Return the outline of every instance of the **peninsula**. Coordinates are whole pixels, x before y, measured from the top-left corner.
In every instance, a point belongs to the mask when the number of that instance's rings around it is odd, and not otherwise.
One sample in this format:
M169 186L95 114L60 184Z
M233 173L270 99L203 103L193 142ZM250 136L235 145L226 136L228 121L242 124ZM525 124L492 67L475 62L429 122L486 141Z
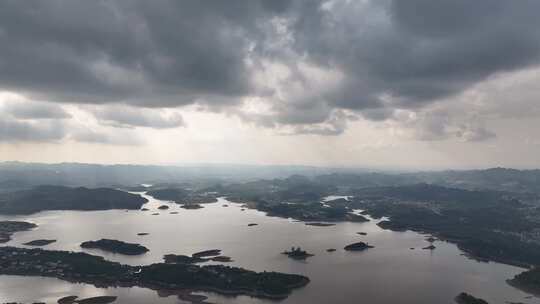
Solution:
M240 268L217 265L200 266L185 264L170 264L160 263L143 266L131 266L105 260L101 257L79 252L55 251L9 247L0 247L0 274L52 277L67 281L91 284L101 287L142 287L157 290L181 290L190 289L202 291L209 291L229 295L246 295L263 298L282 299L287 297L293 289L304 286L309 283L309 278L300 275L271 272L256 272Z
M139 195L109 188L98 188L92 189L83 187L73 188L61 186L39 186L28 190L24 190L8 193L0 197L0 214L30 214L47 210L81 210L85 211L96 210L125 209L135 210L140 208L147 200Z
M29 230L37 227L38 226L32 223L20 221L0 221L0 243L5 243L11 240L11 236L16 232Z

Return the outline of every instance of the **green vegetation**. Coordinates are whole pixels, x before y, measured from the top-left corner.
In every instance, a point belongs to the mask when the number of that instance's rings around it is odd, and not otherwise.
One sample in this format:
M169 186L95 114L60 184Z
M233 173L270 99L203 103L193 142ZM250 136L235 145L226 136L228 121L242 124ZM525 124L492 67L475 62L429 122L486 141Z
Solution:
M423 184L409 186L368 188L355 191L355 196L351 204L366 211L374 217L388 216L390 221L383 221L379 223L380 227L397 231L411 230L430 233L454 242L471 256L483 260L492 260L517 265L540 265L540 240L536 232L540 227L535 206L524 204L508 193L493 191L473 191Z
M105 188L90 189L82 187L77 188L73 188L58 186L41 186L28 190L23 190L5 194L0 199L0 213L7 214L29 214L46 210L98 210L121 209L139 209L148 201L139 195L129 193L113 189Z
M87 249L98 249L109 252L127 255L138 255L143 254L149 251L149 249L139 244L127 243L122 241L107 239L103 239L95 241L89 241L83 242L80 246Z
M23 244L23 245L30 246L45 246L50 244L56 242L56 240L38 239L39 240L34 240Z
M290 251L285 251L281 253L285 255L286 255L290 258L300 260L304 260L309 257L314 256L314 255L309 253L304 250L301 249L301 247L292 247Z
M526 292L532 293L536 295L540 295L540 268L536 267L521 273L517 275L512 279L507 281L509 284Z
M194 190L188 187L186 188L182 188L178 186L173 187L169 186L162 188L162 186L157 186L149 188L151 189L145 193L157 199L174 201L178 204L183 205L183 208L188 209L199 209L192 206L196 206L199 204L211 203L218 202L214 194L202 191Z
M456 296L455 301L459 304L487 304L489 303L481 299L475 297L469 294L463 292Z
M5 243L11 240L11 235L16 232L29 230L37 227L38 226L32 223L19 221L0 221L0 243Z
M251 207L265 212L270 216L274 216L295 219L308 222L327 221L327 222L344 221L364 222L369 220L364 217L353 213L349 206L327 204L321 202L325 197L337 191L336 187L322 184L302 176L295 175L282 180L263 180L239 184L234 184L208 189L210 191L219 191L219 194L225 196L230 200L247 204Z
M366 250L370 248L374 248L374 246L372 246L364 242L355 242L357 243L350 244L344 247L344 250L351 251L362 251Z
M47 276L73 282L87 283L102 287L122 286L127 287L137 286L155 289L174 290L193 289L235 295L248 295L257 297L284 298L295 288L302 287L308 283L309 279L300 275L288 274L273 272L256 272L234 267L219 265L200 266L185 264L169 264L161 263L144 266L131 266L105 260L104 258L83 253L60 251L48 251L40 249L28 249L9 247L0 247L0 274L13 275Z
M175 188L166 188L162 189L156 189L148 191L145 193L157 199L162 200L180 201L188 197L189 193L186 191L181 189Z

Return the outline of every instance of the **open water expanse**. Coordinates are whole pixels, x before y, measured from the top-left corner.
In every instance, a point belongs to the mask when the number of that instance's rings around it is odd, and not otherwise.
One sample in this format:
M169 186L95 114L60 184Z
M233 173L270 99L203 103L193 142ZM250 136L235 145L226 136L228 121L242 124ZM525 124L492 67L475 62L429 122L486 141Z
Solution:
M510 286L505 281L524 269L497 263L484 263L469 259L453 244L440 241L433 243L437 247L434 251L420 249L429 245L424 235L413 232L393 232L378 228L376 219L366 223L341 223L328 227L317 227L287 219L266 216L263 212L248 209L241 211L240 205L222 199L199 210L185 210L176 205L146 196L150 201L143 207L150 208L148 212L119 210L99 211L53 211L24 216L0 216L0 220L27 220L40 225L36 230L16 233L7 245L24 247L22 243L37 239L57 239L56 243L48 245L44 249L83 251L123 263L138 265L161 262L164 254L189 254L206 249L221 249L223 255L230 256L234 261L228 265L259 271L276 271L306 275L312 280L306 287L294 290L290 297L278 303L311 304L315 303L354 304L359 303L382 304L394 303L409 304L437 304L454 303L453 298L463 290L492 304L505 304L509 302L540 303L540 299L529 295ZM85 297L108 295L118 296L117 304L184 303L175 296L167 296L145 288L112 288L104 289L84 284L74 284L51 278L12 276L0 276L0 302L41 302L52 303L66 295ZM96 250L83 250L79 246L82 241L108 238L143 244L151 251L136 257L111 254ZM275 303L277 302L246 297L225 297L205 292L211 303ZM316 255L304 261L293 260L279 253L292 246L299 246ZM375 248L362 252L345 252L343 246L358 241L367 242ZM167 203L171 209L163 211L156 208ZM336 248L337 252L327 253L327 248ZM148 232L148 236L136 236L140 232ZM248 223L257 223L257 226L248 227ZM366 236L358 235L357 232L367 232ZM169 214L175 210L179 214Z

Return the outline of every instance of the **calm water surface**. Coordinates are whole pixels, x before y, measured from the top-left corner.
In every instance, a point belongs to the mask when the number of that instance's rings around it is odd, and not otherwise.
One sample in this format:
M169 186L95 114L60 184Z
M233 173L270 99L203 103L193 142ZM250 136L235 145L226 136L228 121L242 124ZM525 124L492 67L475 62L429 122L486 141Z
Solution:
M28 220L40 225L36 230L17 233L7 245L16 246L35 239L58 239L45 249L83 251L127 264L137 265L161 262L164 254L188 254L207 249L223 249L223 254L233 258L235 262L227 264L258 271L267 270L303 274L312 280L305 288L295 290L289 298L278 303L287 304L330 303L341 304L366 303L438 304L454 303L453 299L458 293L465 291L495 304L518 302L540 304L540 298L529 298L527 294L507 285L505 280L524 270L516 267L495 263L482 263L467 259L455 245L444 242L435 242L437 249L432 252L420 249L428 245L424 236L414 232L393 232L380 229L374 221L363 223L342 223L329 227L314 227L286 219L270 217L256 210L241 211L240 205L222 199L199 210L183 210L177 205L147 197L150 201L145 206L149 212L116 210L91 212L63 211L44 212L28 216L9 217L1 216L0 220ZM104 289L84 284L73 284L49 278L10 276L0 276L0 303L9 301L54 303L61 297L68 295L87 297L101 295L116 295L120 304L185 303L174 296L165 296L144 288L112 288ZM97 250L83 250L78 246L82 241L108 238L140 243L151 249L147 254L135 257L110 254ZM248 297L225 297L210 293L205 293L213 303L276 303L275 301L261 300ZM292 246L299 246L316 255L304 262L290 259L279 253ZM364 252L346 252L341 249L346 245L361 240L377 247ZM168 203L170 210L158 211L156 207ZM337 252L327 253L327 248L337 248ZM149 236L136 236L140 232L148 232ZM356 232L367 232L368 236L361 236ZM248 227L248 223L258 223L258 226ZM156 211L161 215L150 215Z

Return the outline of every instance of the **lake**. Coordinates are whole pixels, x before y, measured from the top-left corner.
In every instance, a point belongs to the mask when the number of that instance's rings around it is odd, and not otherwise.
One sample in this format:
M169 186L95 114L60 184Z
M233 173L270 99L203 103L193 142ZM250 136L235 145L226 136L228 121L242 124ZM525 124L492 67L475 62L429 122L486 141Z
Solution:
M338 304L368 303L434 304L454 303L453 298L463 290L492 304L504 304L508 302L540 303L540 299L529 295L506 284L505 280L524 270L520 268L497 263L484 263L469 259L453 244L440 241L433 243L437 247L434 251L420 249L429 245L424 236L413 231L395 232L379 229L376 219L365 223L341 223L328 227L308 226L293 220L267 216L262 212L248 209L241 211L240 205L221 198L217 203L205 204L202 210L185 210L176 205L146 196L150 201L143 207L150 208L148 212L119 210L99 211L50 211L24 216L0 216L0 220L27 220L40 225L36 230L16 233L7 245L24 247L22 243L37 239L58 239L44 249L81 251L103 256L110 260L135 265L161 262L164 254L189 254L206 249L223 249L223 255L232 257L234 262L226 264L258 271L276 271L306 275L312 280L306 287L294 291L289 298L279 302L285 304L331 303ZM37 301L51 303L66 295L85 297L108 295L118 296L117 304L170 303L184 303L175 296L167 296L145 288L99 288L85 284L74 284L50 278L11 276L0 276L0 303L14 301L29 303ZM81 250L80 242L107 238L139 243L149 248L150 252L140 256L122 256L95 250ZM225 297L210 293L200 293L208 296L211 303L275 303L277 302L246 297ZM292 246L299 246L316 255L304 261L293 260L279 253ZM345 252L343 246L358 241L367 242L375 248L362 252ZM157 210L163 204L170 205L170 210ZM327 253L327 248L336 248L337 252ZM140 232L148 232L148 236L136 236ZM248 227L248 223L257 223L257 226ZM358 235L357 232L367 232L366 236ZM170 214L173 210L179 214Z

